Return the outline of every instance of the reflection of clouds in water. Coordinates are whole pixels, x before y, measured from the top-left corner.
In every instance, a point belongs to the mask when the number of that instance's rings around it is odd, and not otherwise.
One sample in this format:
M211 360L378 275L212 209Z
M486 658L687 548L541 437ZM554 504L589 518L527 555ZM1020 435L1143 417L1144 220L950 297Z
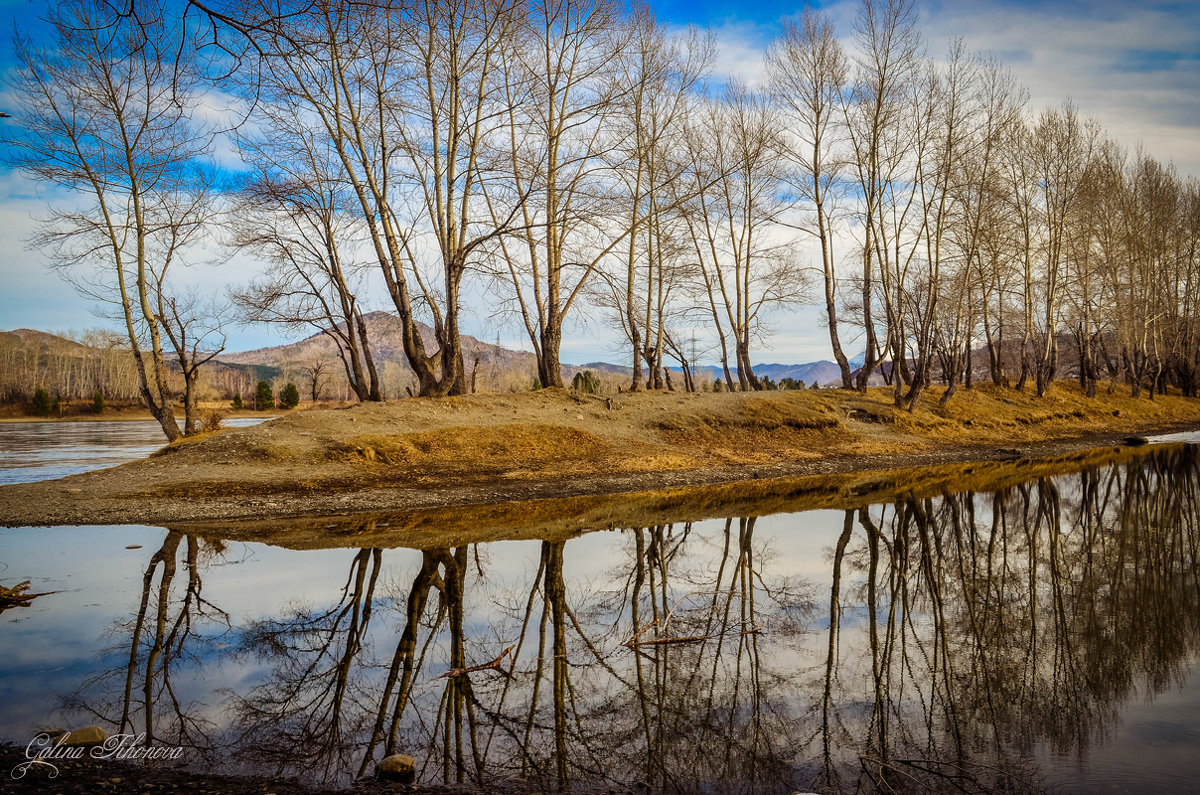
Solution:
M933 753L966 764L983 783L997 783L985 766L998 760L1015 771L1034 757L1055 780L1096 776L1112 758L1156 784L1196 763L1175 756L1199 731L1195 676L1178 695L1173 689L1195 656L1199 636L1194 570L1200 520L1195 453L1176 448L1125 464L1024 483L998 492L900 500L861 511L824 511L591 533L563 542L507 541L455 550L289 550L253 543L200 541L194 552L207 619L196 612L181 657L152 671L153 687L168 674L188 719L212 722L215 748L236 728L245 738L232 752L246 765L307 765L308 775L345 781L356 773L377 723L376 757L386 745L400 692L407 692L396 730L398 749L416 755L426 780L439 780L447 766L467 779L524 775L548 787L563 778L589 782L598 764L618 782L644 776L717 790L740 780L764 788L864 784L858 753L893 759ZM89 705L118 702L140 593L149 605L133 681L140 695L154 633L161 565L144 591L148 562L165 541L162 529L127 527L5 531L5 561L75 589L37 602L21 620L0 625L29 666L0 663L7 732L45 722L54 699L107 667L114 675L79 692ZM184 553L193 540L177 536L164 643L179 620L189 572ZM491 667L447 678L452 669L484 666L517 643L512 680ZM413 624L406 612L411 592L427 600ZM938 781L937 774L886 766L876 769ZM695 748L728 748L726 757L698 758ZM225 635L216 610L228 611L234 629ZM1056 757L1037 750L1039 737L1064 753Z

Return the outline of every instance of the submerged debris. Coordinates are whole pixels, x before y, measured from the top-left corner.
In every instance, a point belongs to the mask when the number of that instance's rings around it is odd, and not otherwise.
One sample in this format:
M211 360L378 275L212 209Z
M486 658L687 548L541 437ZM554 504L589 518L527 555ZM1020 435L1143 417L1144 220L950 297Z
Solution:
M38 597L52 594L58 592L28 593L28 590L31 586L31 582L27 580L12 587L0 586L0 612L17 607L28 607L33 599Z

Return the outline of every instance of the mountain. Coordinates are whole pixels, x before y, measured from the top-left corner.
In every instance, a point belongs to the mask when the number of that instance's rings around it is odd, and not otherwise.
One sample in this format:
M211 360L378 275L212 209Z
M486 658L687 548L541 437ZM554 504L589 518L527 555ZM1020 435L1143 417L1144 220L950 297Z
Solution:
M800 364L757 364L752 367L757 376L765 376L777 383L784 378L791 378L810 386L815 381L822 386L840 385L840 370L836 363L823 360L815 362ZM704 373L714 380L724 378L723 371L719 366L700 366L695 369L697 373ZM672 373L680 373L679 369L672 367ZM731 365L731 373L736 374Z
M0 332L0 344L34 350L44 353L55 353L80 356L85 355L91 349L87 345L46 332L22 328L5 332Z
M129 355L116 337L78 342L36 330L20 329L0 334L0 401L26 398L34 385L44 382L48 388L71 398L88 397L98 388L107 395L137 399L137 387L131 367L103 368L123 375L119 386L108 375L103 385L71 374L98 369L84 363L102 355L124 359ZM290 380L303 387L315 363L323 363L326 395L337 395L345 389L342 367L335 342L325 334L318 333L294 343L220 355L204 368L204 381L213 393L227 398L236 392L247 394L259 379L274 381ZM527 390L536 373L536 358L531 352L513 350L463 335L464 365L469 379L474 375L479 391ZM387 393L402 396L411 376L402 345L402 325L395 314L379 311L365 315L368 336ZM770 363L755 366L755 372L776 382L789 377L810 386L814 381L823 386L839 384L840 374L835 362L822 361L799 364ZM577 372L589 370L603 376L612 389L632 375L630 366L598 362L562 365L563 378L568 384ZM694 368L703 381L724 378L720 366L701 366ZM420 332L431 350L435 339L430 327L420 323ZM677 367L670 367L678 384L680 371ZM55 374L46 378L48 362ZM174 368L174 358L168 355L168 364Z
M337 361L338 353L334 341L324 334L319 333L291 344L222 355L217 360L225 364L274 368L281 371L304 369L317 360ZM511 379L531 379L536 372L536 359L533 353L511 350L464 334L463 339L464 363L468 376L478 361L479 372L504 373ZM404 370L409 369L402 347L402 323L393 313L377 311L364 316L373 353L378 363L392 362ZM774 363L754 366L755 372L777 382L783 378L792 378L808 385L815 381L823 386L840 383L840 371L835 363L825 360L801 364ZM631 367L603 362L590 362L582 365L566 364L562 365L564 380L569 381L578 372L586 370L627 377L632 373ZM696 368L697 373L706 373L714 380L723 376L720 366L701 366ZM434 338L432 327L419 323L422 336L428 346L433 348ZM680 374L678 367L670 367L674 374ZM861 364L862 355L854 358Z
M462 335L464 367L469 378L475 369L491 383L481 384L481 388L493 389L508 388L500 383L512 385L523 384L526 388L537 372L536 356L530 352L513 350L466 335ZM319 359L331 364L339 362L337 345L328 335L318 333L295 343L221 355L217 360L224 364L274 368L279 371L303 370ZM404 371L410 370L403 348L403 325L395 314L376 310L364 316L372 353L378 367L389 361ZM577 372L588 370L629 374L628 368L598 362L582 365L562 364L563 379L569 381ZM419 322L419 330L428 349L432 350L436 343L432 327Z
M217 359L223 363L288 368L305 367L315 360L324 359L332 362L338 360L337 346L333 339L321 332L294 343L222 355ZM364 316L373 357L379 363L390 361L408 369L403 347L403 325L395 314L376 310ZM467 335L462 335L465 368L470 372L477 358L480 366L495 365L504 370L519 370L536 373L536 360L532 353L512 350L484 342ZM432 348L435 341L433 329L424 323L418 325L427 347Z
M801 364L771 364L754 366L754 372L758 375L766 375L776 382L784 378L791 378L809 385L815 382L823 386L830 384L840 384L841 374L840 370L836 363L825 360Z

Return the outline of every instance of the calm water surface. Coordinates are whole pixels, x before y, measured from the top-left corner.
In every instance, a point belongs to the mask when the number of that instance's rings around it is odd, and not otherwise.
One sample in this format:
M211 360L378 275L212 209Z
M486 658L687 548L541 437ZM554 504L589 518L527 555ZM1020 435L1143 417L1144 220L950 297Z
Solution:
M0 485L58 478L94 469L114 466L144 457L164 446L166 440L157 421L136 420L131 421L29 422L0 423ZM223 420L225 427L244 427L257 424L269 418L244 417Z
M514 783L545 790L647 787L655 791L1194 792L1200 777L1200 460L1195 447L1173 445L1128 462L1033 480L995 492L962 492L925 500L908 495L860 509L742 517L588 533L576 537L427 549L350 548L300 551L138 526L0 529L0 582L57 592L0 615L0 738L24 744L39 727L95 725L147 734L154 744L181 746L191 766L276 773L345 785L389 750L412 754L423 782Z

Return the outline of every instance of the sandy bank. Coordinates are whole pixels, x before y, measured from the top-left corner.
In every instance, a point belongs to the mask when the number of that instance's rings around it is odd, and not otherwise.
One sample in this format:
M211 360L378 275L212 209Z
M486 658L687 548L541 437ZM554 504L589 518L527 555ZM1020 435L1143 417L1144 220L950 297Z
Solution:
M1020 472L1023 460L1118 444L1122 435L1200 425L1200 401L1173 396L1134 400L1120 393L1089 400L1068 385L1058 385L1044 398L986 386L960 392L943 413L936 408L937 389L915 414L894 410L883 389L863 396L838 390L736 394L636 393L605 399L553 390L534 393L409 400L344 409L296 412L253 428L231 429L173 444L149 459L54 481L0 487L0 523L7 526L136 523L169 525L250 520L265 528L274 519L413 512L442 516L410 525L430 528L451 508L469 521L457 527L477 527L500 514L521 516L522 510L494 508L508 502L602 497L608 505L632 502L614 495L729 484L723 491L735 500L754 492L748 481L782 482L781 491L812 492L820 484L800 480L907 467L909 479L949 462L996 461ZM611 510L598 503L586 509L594 514ZM670 498L695 502L699 493ZM311 536L326 526L313 519Z

